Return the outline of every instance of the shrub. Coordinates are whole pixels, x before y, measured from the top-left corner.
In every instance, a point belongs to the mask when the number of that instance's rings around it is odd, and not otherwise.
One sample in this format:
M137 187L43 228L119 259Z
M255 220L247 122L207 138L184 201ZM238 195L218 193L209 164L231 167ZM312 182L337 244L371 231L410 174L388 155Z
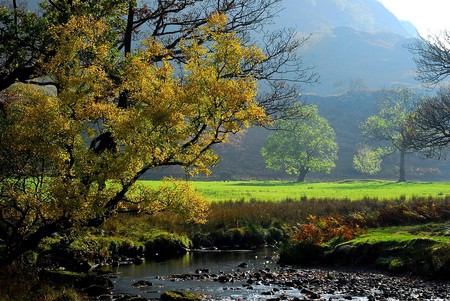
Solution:
M291 234L291 239L295 244L301 243L313 245L319 245L332 242L335 244L352 239L363 233L363 231L358 224L354 224L350 220L338 215L329 215L331 216L324 217L310 216L308 223L297 225L293 230Z
M171 233L163 233L156 236L149 240L145 244L145 253L147 257L151 257L164 258L185 254L190 247L191 247L192 243L187 237Z

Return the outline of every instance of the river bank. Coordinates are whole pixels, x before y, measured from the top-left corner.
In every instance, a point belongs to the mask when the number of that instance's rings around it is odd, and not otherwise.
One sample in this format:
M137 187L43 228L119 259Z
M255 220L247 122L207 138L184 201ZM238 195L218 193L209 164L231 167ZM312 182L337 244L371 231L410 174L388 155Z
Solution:
M124 295L133 296L141 296L148 300L158 300L161 294L168 290L181 290L203 295L202 300L348 300L450 300L450 281L433 281L423 278L404 275L399 277L371 270L334 268L327 267L315 268L306 268L291 266L281 266L276 263L277 259L273 249L263 249L252 252L234 252L192 253L180 258L157 262L151 261L139 266L132 265L126 266L120 266L114 269L118 277L111 279L114 284L114 293L109 300L120 300ZM142 286L133 285L139 282L147 284Z

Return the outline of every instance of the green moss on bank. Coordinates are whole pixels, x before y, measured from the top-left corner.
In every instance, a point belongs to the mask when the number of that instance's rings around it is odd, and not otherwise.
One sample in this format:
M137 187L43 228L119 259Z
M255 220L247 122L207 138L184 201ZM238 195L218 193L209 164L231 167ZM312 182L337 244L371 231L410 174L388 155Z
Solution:
M430 224L414 226L396 227L373 229L355 239L334 246L328 245L316 246L301 244L288 246L280 253L281 262L303 264L316 262L350 266L371 266L379 269L396 273L411 273L422 276L444 278L450 278L450 238L449 233L450 225L446 224Z

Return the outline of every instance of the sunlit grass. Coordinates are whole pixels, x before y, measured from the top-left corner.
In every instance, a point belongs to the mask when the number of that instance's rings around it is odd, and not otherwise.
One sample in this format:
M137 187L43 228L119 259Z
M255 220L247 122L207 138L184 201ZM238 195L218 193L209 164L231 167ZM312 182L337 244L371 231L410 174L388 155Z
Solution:
M395 199L410 199L414 197L431 197L436 198L450 196L450 183L444 182L409 182L399 183L392 181L358 181L353 181L326 182L310 183L302 183L282 181L231 181L227 182L205 181L193 181L192 183L198 192L211 201L243 200L248 201L253 199L261 201L280 201L288 199L297 200L304 198L319 198L348 199L355 200L367 198L374 198L382 200ZM157 181L141 181L146 185L156 186L161 182Z

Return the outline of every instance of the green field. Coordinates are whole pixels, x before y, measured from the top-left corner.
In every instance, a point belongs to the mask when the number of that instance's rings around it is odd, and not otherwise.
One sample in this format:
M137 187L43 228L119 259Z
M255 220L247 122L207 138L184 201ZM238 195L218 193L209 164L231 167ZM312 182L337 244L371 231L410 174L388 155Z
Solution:
M399 198L410 199L413 197L443 197L450 196L450 183L446 182L409 182L399 183L391 181L348 181L332 182L302 183L282 181L231 181L227 182L205 181L193 181L192 183L198 192L211 201L243 200L247 201L253 199L263 201L280 201L288 199L297 200L303 197L312 198L320 198L349 199L354 200L366 198L389 199L394 199ZM160 181L141 181L147 185L157 186Z

